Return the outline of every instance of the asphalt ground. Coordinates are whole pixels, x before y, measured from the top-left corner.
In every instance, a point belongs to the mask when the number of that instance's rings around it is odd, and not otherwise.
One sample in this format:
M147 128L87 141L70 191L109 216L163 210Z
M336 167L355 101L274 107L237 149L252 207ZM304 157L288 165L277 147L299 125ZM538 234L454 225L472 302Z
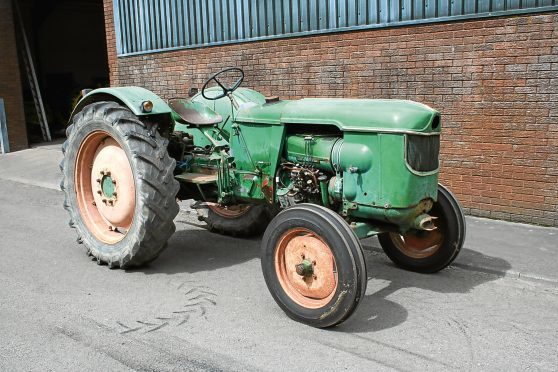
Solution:
M361 305L348 321L330 330L315 329L290 320L274 302L264 283L259 260L259 238L245 239L221 236L208 232L184 202L176 219L177 231L170 240L168 248L150 265L134 271L110 270L91 261L69 227L67 212L62 209L62 193L57 190L59 146L55 145L0 156L0 371L36 370L343 370L556 370L558 363L558 276L554 267L558 260L558 230L468 217L468 234L464 249L454 264L436 275L422 275L398 269L381 253L376 238L363 241L369 278L367 291Z

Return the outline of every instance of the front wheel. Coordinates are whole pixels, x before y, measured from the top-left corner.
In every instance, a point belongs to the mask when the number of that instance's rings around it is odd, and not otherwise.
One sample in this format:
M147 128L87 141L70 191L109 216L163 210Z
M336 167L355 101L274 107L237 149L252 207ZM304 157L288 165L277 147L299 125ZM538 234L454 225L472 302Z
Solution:
M462 248L465 239L466 227L464 215L457 199L447 188L439 183L438 188L438 199L429 214L437 218L434 222L437 228L432 231L412 231L404 235L390 232L378 235L379 242L387 256L397 265L407 270L425 273L433 273L442 270L453 262Z
M301 204L280 212L271 222L265 232L262 243L262 268L266 283L274 299L290 318L312 326L322 328L336 325L347 319L355 310L366 290L367 277L365 263L360 242L348 225L339 215L323 207L311 204Z

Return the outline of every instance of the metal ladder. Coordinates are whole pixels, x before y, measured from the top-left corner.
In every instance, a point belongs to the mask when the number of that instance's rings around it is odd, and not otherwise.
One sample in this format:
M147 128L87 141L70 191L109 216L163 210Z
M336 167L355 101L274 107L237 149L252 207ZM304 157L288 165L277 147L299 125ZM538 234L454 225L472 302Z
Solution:
M22 54L25 68L31 92L33 97L34 103L41 129L43 140L49 142L52 140L44 108L42 97L38 83L34 65L27 38L18 3L16 0L14 3L15 10L17 14L17 18L20 29L21 35L24 45L24 50Z

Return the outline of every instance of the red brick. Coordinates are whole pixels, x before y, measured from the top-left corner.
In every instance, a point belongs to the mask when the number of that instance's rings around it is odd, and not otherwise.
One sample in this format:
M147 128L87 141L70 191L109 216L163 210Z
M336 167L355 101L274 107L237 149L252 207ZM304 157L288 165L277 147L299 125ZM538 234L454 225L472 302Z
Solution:
M28 147L27 134L24 110L18 61L16 44L14 19L11 0L0 0L0 42L0 98L4 99L10 147L10 151L17 151Z

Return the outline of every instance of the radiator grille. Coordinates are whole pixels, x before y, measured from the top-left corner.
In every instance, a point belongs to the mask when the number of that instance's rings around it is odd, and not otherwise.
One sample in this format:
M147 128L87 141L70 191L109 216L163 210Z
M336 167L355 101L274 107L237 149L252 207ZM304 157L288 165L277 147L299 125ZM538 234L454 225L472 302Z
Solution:
M439 135L431 135L427 136L423 135L407 135L406 156L407 164L414 170L420 172L429 172L437 170L439 166L439 159L440 137Z

